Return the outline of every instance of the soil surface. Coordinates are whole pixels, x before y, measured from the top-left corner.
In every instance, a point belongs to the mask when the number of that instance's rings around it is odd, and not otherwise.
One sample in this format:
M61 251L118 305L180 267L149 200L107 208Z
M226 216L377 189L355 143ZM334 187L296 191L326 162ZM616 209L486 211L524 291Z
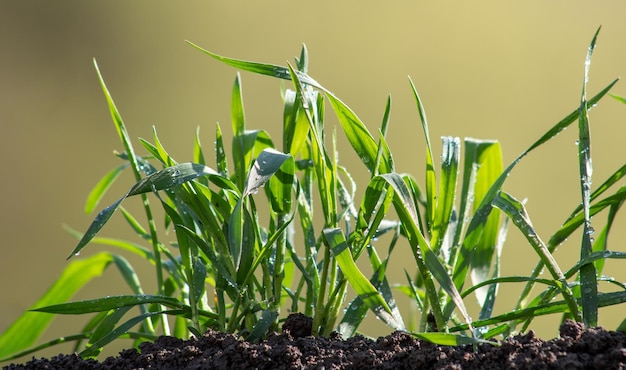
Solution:
M124 350L116 357L110 357L100 362L93 360L84 360L75 354L55 356L49 359L34 359L22 365L12 364L3 369L250 369L488 369L626 369L626 332L610 332L600 328L584 330L581 324L569 321L561 326L559 338L546 341L536 338L533 331L507 339L498 346L483 344L474 351L473 346L445 347L421 341L405 333L399 332L373 340L358 336L344 340L336 333L329 338L311 337L311 320L303 315L296 314L290 316L283 326L282 334L271 334L267 340L254 344L239 340L233 335L208 330L201 338L186 340L163 336L153 343L142 343L138 350L132 349Z

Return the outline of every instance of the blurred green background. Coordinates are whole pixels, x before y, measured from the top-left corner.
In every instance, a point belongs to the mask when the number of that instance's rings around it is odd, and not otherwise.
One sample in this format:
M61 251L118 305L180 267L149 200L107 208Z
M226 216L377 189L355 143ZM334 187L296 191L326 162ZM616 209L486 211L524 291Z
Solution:
M190 1L173 4L165 1L51 2L0 2L0 156L3 160L0 274L1 287L0 332L6 328L45 291L61 272L76 241L61 229L63 223L84 232L94 216L83 214L85 197L101 176L120 162L111 153L121 148L91 61L95 57L132 137L151 138L151 126L156 125L165 147L181 162L191 160L194 131L200 126L205 149L209 154L217 121L230 132L230 94L236 71L185 45L185 39L224 56L281 64L294 59L304 42L310 51L310 74L352 107L373 133L379 127L387 95L391 92L394 104L389 139L399 171L412 173L423 183L424 146L418 117L406 76L411 76L426 106L436 156L440 153L439 136L446 135L501 140L506 164L579 104L586 49L598 25L603 27L591 69L590 96L626 71L626 3L619 1L537 1L427 2L321 1L300 5L287 1L258 2ZM504 187L519 199L528 198L528 210L540 236L547 240L580 201L575 125L525 159L512 174ZM626 161L626 107L608 97L591 114L595 186ZM242 73L248 128L267 129L274 138L279 139L282 111L278 80ZM511 228L503 256L504 274L528 274L538 259L516 229ZM113 267L78 294L77 299L129 293ZM84 319L56 318L44 339L79 331ZM572 238L557 251L556 258L566 270L578 257L579 241ZM609 248L625 251L626 217L620 214ZM543 337L556 337L559 316L540 319L533 328ZM624 317L624 308L600 311L600 323L613 330ZM135 239L118 217L100 235ZM504 286L498 312L510 309L519 291L516 286ZM124 176L100 206L111 204L131 185L131 176ZM153 287L153 268L131 258L149 292ZM625 281L624 264L614 260L607 263L606 273ZM390 331L374 322L366 334L383 335ZM391 261L411 260L407 247ZM95 245L85 249L83 257L103 248ZM342 153L343 163L355 161L356 157ZM42 354L55 354L70 347L57 347ZM626 96L622 82L612 92ZM605 214L594 218L595 225L603 225ZM405 282L400 267L394 282ZM365 171L357 175L362 184L367 179ZM328 122L336 122L329 109ZM406 313L406 300L399 307Z

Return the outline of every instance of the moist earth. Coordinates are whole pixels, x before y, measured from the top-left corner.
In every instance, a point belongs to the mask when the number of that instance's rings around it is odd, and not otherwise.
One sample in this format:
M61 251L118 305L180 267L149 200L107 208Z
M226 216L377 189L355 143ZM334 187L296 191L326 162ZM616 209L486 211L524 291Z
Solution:
M607 331L601 328L584 329L582 324L567 320L560 328L560 337L550 340L540 340L532 331L506 339L497 346L481 343L475 350L471 345L454 347L440 346L419 340L406 333L398 332L373 340L358 336L344 340L336 332L328 338L311 336L311 319L301 314L291 314L285 322L281 333L272 334L265 340L259 343L251 343L240 340L234 335L209 330L202 337L185 340L164 336L152 343L147 342L140 344L138 349L128 349L120 352L119 356L107 358L100 362L92 359L82 359L76 354L66 355L62 354L48 359L33 359L23 364L11 364L3 369L348 369L587 369L626 369L626 333Z

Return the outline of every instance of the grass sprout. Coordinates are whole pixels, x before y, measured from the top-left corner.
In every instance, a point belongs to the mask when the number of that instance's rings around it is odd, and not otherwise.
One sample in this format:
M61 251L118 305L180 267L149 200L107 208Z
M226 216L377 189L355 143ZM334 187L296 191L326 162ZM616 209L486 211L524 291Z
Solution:
M0 336L0 360L11 360L59 343L75 342L75 350L83 357L96 357L109 342L128 337L137 343L163 334L181 337L200 336L208 329L231 333L253 342L277 330L289 312L300 312L313 318L313 335L329 336L336 329L346 338L355 334L368 313L374 315L392 330L404 330L422 339L445 345L474 344L503 338L527 327L536 316L556 314L595 326L600 308L626 302L626 283L601 275L606 261L626 258L626 253L608 250L608 236L626 196L624 164L592 192L591 139L588 113L613 87L617 79L588 99L586 87L597 31L588 49L580 104L505 167L498 141L444 136L440 164L433 153L426 112L414 83L409 79L423 138L426 163L423 186L412 175L396 172L393 154L386 137L390 126L391 97L387 101L382 124L372 133L354 111L327 88L308 75L309 56L305 46L292 65L281 66L228 58L188 43L210 57L235 68L284 80L282 138L271 138L267 131L246 128L241 75L236 73L231 100L232 145L228 149L219 124L215 127L214 168L208 165L198 130L193 141L193 158L180 163L170 156L154 128L152 140L139 139L144 155L136 151L96 62L95 68L124 152L116 154L123 163L107 173L89 195L85 209L91 213L122 171L132 170L136 182L115 202L101 210L84 233L67 228L79 240L62 275L42 297ZM581 198L563 224L545 241L539 236L523 203L502 188L519 161L577 121ZM523 234L537 257L536 267L526 276L502 276L500 264L511 225ZM74 293L112 264L116 266L133 294L69 302ZM370 174L367 184L357 184L339 158L336 133L324 122L328 103L352 149ZM121 254L105 251L86 258L75 257L91 243L137 255L154 266L155 292L146 293L133 266ZM80 333L35 345L53 317L59 315L93 314ZM387 277L392 253L402 243L410 248L416 269L405 272L406 282L390 282ZM99 237L99 233L115 213L121 214L142 243ZM577 230L583 234L579 261L572 266L559 265L553 252ZM522 284L523 292L507 313L493 315L500 285ZM420 310L419 321L402 315L394 297L398 294L407 294ZM144 215L133 215L121 205L128 197L141 197ZM471 317L465 304L470 295L479 305L478 317ZM591 217L607 209L606 223L592 227ZM163 208L165 222L155 219L155 207ZM605 283L618 288L616 292L600 292ZM175 242L167 241L166 231L174 232ZM390 236L388 244L376 240L383 235Z

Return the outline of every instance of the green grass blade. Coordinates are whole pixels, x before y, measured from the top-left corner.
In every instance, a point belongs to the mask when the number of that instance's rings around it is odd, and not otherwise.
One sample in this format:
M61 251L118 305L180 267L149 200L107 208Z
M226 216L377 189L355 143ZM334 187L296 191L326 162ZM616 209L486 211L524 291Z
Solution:
M379 145L376 158L376 171L372 172L372 176L380 174L380 166L383 154L383 151L389 152L390 172L394 172L395 171L391 154L385 140L387 133L390 121L391 106L392 104L391 95L389 95L387 101L383 117L381 126L380 133Z
M593 249L591 238L594 231L591 225L590 210L592 173L591 150L590 134L588 114L588 107L586 93L586 87L588 79L591 60L600 28L598 28L589 47L585 63L585 68L581 99L581 103L579 109L579 123L578 156L579 160L583 213L584 213L583 234L580 254L582 259L592 253ZM587 327L592 327L597 326L597 322L598 310L596 272L595 265L590 263L582 266L580 271L580 275L583 321Z
M131 227L135 233L143 239L149 240L150 239L150 235L136 219L133 215L128 212L125 208L120 206L120 212L121 210L123 216L127 222Z
M69 343L75 341L78 343L89 338L90 333L81 333L83 334L70 335L61 337L44 343L39 345L20 352L14 353L6 357L0 358L0 362L10 361L39 351L53 346L58 344Z
M295 164L292 156L287 159L269 180L265 188L269 200L273 211L280 214L284 214L290 212L292 207L292 203L291 194L294 187Z
M618 101L623 103L626 104L626 97L622 97L617 95L612 94L608 94L612 97Z
M103 252L84 259L79 259L69 263L60 276L36 303L33 307L49 306L69 299L93 278L101 275L106 268L114 259L112 254ZM28 311L27 310L0 335L0 359L32 346L48 326L54 316Z
M439 345L447 346L451 346L470 345L483 343L492 344L492 345L496 343L483 340L465 336L446 333L432 332L427 333L409 333L413 336L419 339Z
M173 308L183 308L181 302L175 298L165 296L147 295L120 295L81 301L51 305L47 305L43 307L39 307L29 310L36 312L43 312L57 314L82 314L105 311L123 307L154 303L158 303Z
M204 283L206 276L206 268L197 266L197 247L191 243L187 234L183 232L176 232L176 238L183 268L181 272L185 277L185 281L182 285L186 286L189 290L188 299L191 310L191 326L198 331L200 327L198 319L198 303L204 290ZM175 225L183 224L183 217L173 208L163 201L162 205L166 213Z
M248 171L250 163L254 154L252 150L256 141L256 131L246 133L245 120L245 116L243 104L241 81L239 73L237 73L233 87L231 102L231 124L233 132L233 140L232 153L234 161L236 176L240 189L243 189L243 182L246 177L246 172Z
M111 205L101 211L96 217L77 245L68 257L68 259L80 252L95 236L101 228L105 225L124 199L130 196L155 191L168 189L201 176L209 176L213 178L220 178L219 174L207 166L190 163L184 163L166 168L142 179L132 187L127 194ZM221 185L228 185L228 182L218 180Z
M194 143L193 157L193 161L200 164L205 165L206 163L200 139L200 127L198 126L196 130L195 138Z
M591 195L591 200L593 201L596 199L613 185L623 178L626 174L626 165L623 165L604 181ZM578 214L583 210L583 205L579 204L571 214L568 220L574 217Z
M357 229L358 235L363 239L359 241L358 249L362 249L371 242L372 239L379 237L378 233L381 229L381 225L393 201L393 192L383 192L383 189L379 187L368 186L361 203L357 220Z
M409 82L416 102L423 130L426 143L426 178L425 182L426 194L426 220L429 230L435 222L435 198L437 194L436 176L433 161L432 150L429 133L428 123L423 105L418 93L411 79L409 77Z
M219 122L216 126L216 138L215 142L216 162L217 169L218 173L224 177L228 178L229 174L228 173L228 167L227 162L226 153L223 142L223 137L220 125L219 126Z
M480 204L483 198L488 195L489 189L502 173L503 169L501 148L499 142L489 141L478 141L475 154L474 162L478 167L476 174L476 180L473 188L474 204L476 205ZM477 284L489 278L491 269L493 264L494 252L497 244L500 231L500 211L496 209L492 209L484 224L481 238L476 245L471 258L470 276L473 284ZM487 290L482 290L476 293L479 304L482 307L487 298Z
M129 163L125 163L115 168L105 175L92 190L89 194L86 201L85 206L85 213L91 213L97 206L102 198L110 187L112 185L122 172L125 169L129 166Z
M554 280L541 278L521 276L507 276L503 277L498 277L486 280L478 284L474 285L461 293L462 297L465 297L474 292L484 287L504 283L520 283L532 281L533 282L539 283L553 287L558 289L559 285Z
M118 239L111 238L95 237L90 241L95 244L100 244L104 245L111 246L124 250L129 251L143 259L151 263L154 263L154 256L152 252L146 248L141 245ZM71 228L64 224L63 228L71 235L77 239L81 239L84 234L77 231Z
M125 334L134 326L153 316L166 314L177 315L181 315L187 313L183 310L167 310L163 311L157 311L139 315L127 321L118 327L112 330L79 354L83 358L95 356L100 352L100 349L114 340Z
M249 236L245 237L246 230L245 197L255 193L276 173L282 165L291 156L279 152L273 149L264 149L254 163L246 180L242 196L239 200L230 218L230 222L228 231L230 250L236 270L240 270L242 257L251 264L253 260L252 256L244 251L244 249L248 250L252 253L253 249L248 247L252 241ZM242 278L246 275L241 275Z
M289 157L269 180L265 190L272 209L275 214L275 227L280 229L288 220L293 205L291 193L294 187L295 174L295 165L293 157ZM287 237L285 234L281 233L275 245L273 256L273 271L272 273L274 290L272 302L275 302L275 306L280 307L282 294L284 286L291 286L289 275L285 273L285 269L286 265L285 260Z
M114 330L115 326L122 318L133 306L128 306L126 307L122 307L111 311L107 313L103 320L98 324L90 338L88 343L87 348L92 347L94 343L96 343L106 336L112 331ZM97 356L101 351L102 347L98 346L97 348L93 348L90 350L91 356Z
M392 251L399 236L399 223L396 223L396 226L392 228L397 231L390 245L387 259L383 262L381 262L373 246L367 249L370 254L370 262L373 269L374 273L370 281L375 288L379 291L387 304L390 308L397 322L401 323L402 327L405 327L402 317L399 311L394 298L388 281L386 275L388 261ZM357 296L348 306L339 325L337 330L346 338L352 337L365 317L367 312L367 308L363 303L360 297ZM378 213L386 213L386 211Z
M216 180L221 185L229 187L234 190L228 180L223 181L217 172L207 166L188 162L179 164L166 168L146 177L131 187L126 197L144 193L160 191L165 190L192 180L202 176L209 176L211 180Z
M407 233L419 271L424 281L426 292L434 314L439 330L443 330L447 327L446 323L447 319L444 315L439 304L439 298L431 278L434 277L460 311L467 323L471 325L471 320L459 293L446 269L428 244L423 236L420 232L417 225L417 212L413 206L408 190L402 178L396 174L385 174L373 179L386 181L393 189L395 193L394 201L394 205L401 222Z
M426 297L424 292L416 287L411 277L405 269L405 276L407 280L407 286L401 286L395 287L404 293L410 298L414 299L416 306L420 311L424 312ZM428 329L426 326L427 323L424 319L424 315L422 315L422 319L420 324L419 331L424 332ZM415 326L413 316L415 315L411 315L409 319L409 327L414 331Z
M576 214L573 214L549 240L548 244L552 250L554 249L569 237L584 221L584 215L581 211ZM590 210L590 216L593 216L608 207L612 207L620 205L626 198L626 186L617 191L616 194L609 196L591 205Z
M119 255L113 255L114 261L116 265L122 276L127 284L135 294L139 295L143 295L144 293L138 276L131 264L123 257Z
M325 226L335 226L337 222L337 202L335 189L337 180L336 165L329 156L324 147L325 140L324 135L323 115L317 114L323 111L323 100L321 96L305 87L289 63L288 65L289 69L294 86L300 99L300 107L304 113L308 123L311 134L311 143L309 149L308 157L312 162L317 178L318 191L321 199L322 207L322 213L325 219ZM324 293L323 290L326 285L322 285L320 293ZM315 307L322 311L321 304ZM317 297L320 299L325 295L321 294Z
M249 200L250 211L244 208L242 209L244 218L241 247L241 258L239 262L237 274L237 282L241 285L252 265L256 251L260 248L260 243L261 233L257 224L254 224L253 217L257 214L254 201L251 197Z
M267 182L280 168L287 159L291 157L290 155L282 153L273 149L265 149L260 154L256 160L247 178L243 194L244 197L255 192Z
M602 260L611 259L626 259L626 252L602 250L603 251L594 251L584 258L576 262L574 266L565 272L564 275L566 278L570 278L575 274L579 272L582 267L587 264Z
M349 107L328 90L320 86L316 86L325 92L348 140L358 156L366 166L370 172L375 172L377 150L377 146L372 136L363 123ZM301 83L307 83L305 79L289 66L289 70L293 81L300 96L304 95L304 89ZM388 172L390 168L389 161L390 153L385 151L384 155L383 168L384 172ZM317 144L322 152L321 146L320 131L313 127L314 132L316 132ZM306 110L308 106L307 99L303 98L303 108ZM312 125L314 126L312 118L307 116ZM323 112L317 114L318 117L323 117ZM321 100L316 106L321 107Z
M113 214L117 209L121 203L127 196L124 196L111 205L100 211L94 219L89 227L77 245L67 258L68 260L74 256L78 255L83 248L93 239L98 232L108 221Z
M242 136L246 128L245 121L245 117L243 101L242 93L241 78L239 73L237 72L233 88L231 102L231 119L233 134L236 137Z
M305 115L300 107L299 100L301 100L296 91L290 89L285 91L283 117L283 150L295 157L298 155L306 141L309 131L309 126Z
M367 168L372 173L376 172L378 146L369 131L357 115L343 102L331 93L327 93L327 96L343 130L348 140L361 161ZM378 171L384 173L390 172L390 166L389 162L390 152L384 152Z
M250 283L256 269L261 262L265 259L273 247L276 241L285 231L289 225L293 220L295 216L295 213L292 213L290 217L277 229L270 235L264 245L255 257L255 258L242 284L244 285ZM306 275L306 271L298 260L293 262L299 267L302 272ZM309 278L307 275L303 278Z
M395 319L391 310L380 293L376 289L357 267L353 259L349 248L341 229L335 228L331 229L324 229L323 234L336 260L344 275L348 280L358 296L362 299L365 305L376 314L376 316L392 328L403 329L402 324Z
M114 255L114 261L123 278L134 294L139 295L143 295L145 294L141 286L138 275L130 263L123 257L119 255ZM146 324L146 330L151 334L155 334L154 328L152 322L148 321ZM147 305L140 305L139 308L142 313L146 313L149 310Z
M230 255L232 258L232 263L236 271L239 271L241 262L244 245L244 229L245 211L244 207L245 203L244 198L240 198L233 210L233 211L229 219L228 236L228 242L230 250Z
M483 319L491 317L498 292L499 285L495 284L488 287L485 292L481 291L479 297L484 297L480 303L481 307L479 315L479 319ZM507 217L501 227L498 234L498 240L496 241L495 252L495 256L493 271L491 277L492 279L500 277L500 264L502 252L508 230L509 220Z
M256 155L265 149L274 147L269 136L266 132L257 130L247 130L239 136L233 138L233 146L232 150L235 169L235 176L239 189L243 189L245 180L248 176L248 171L253 160Z
M514 320L525 320L529 318L533 318L545 315L569 312L569 303L563 300L533 306L522 309L515 310L483 320L477 320L472 323L475 328L507 322ZM626 291L615 292L599 294L598 307L605 307L622 304L626 301ZM450 328L451 333L468 329L467 324L461 324L454 327Z
M247 341L254 343L266 336L270 330L271 327L275 322L278 316L278 312L271 310L264 310L261 314L261 318L257 321L249 335L246 338Z
M417 214L417 210L411 198L410 193L403 179L397 174L392 173L390 174L384 174L373 178L368 186L374 189L383 189L383 182L389 183L394 191L394 199L393 203L400 220L409 240L410 245L420 274L423 280L427 297L430 304L437 323L437 328L445 328L446 320L440 307L438 294L433 281L433 276L426 264L423 256L430 248L418 227Z
M192 261L193 279L190 285L191 285L192 290L190 295L194 297L196 302L201 302L200 301L202 297L205 292L205 284L208 274L205 263L201 258L196 255L192 255ZM196 303L196 305L200 306L200 304Z
M463 175L460 197L459 218L461 221L459 225L455 230L454 237L449 254L449 264L454 265L455 255L462 240L463 235L467 227L468 221L472 215L473 208L472 207L475 203L474 192L474 188L476 181L476 173L479 167L478 162L480 148L484 143L483 141L470 138L464 138L464 158L462 171Z
M120 114L105 83L97 63L95 59L93 61L101 87L105 96L113 120L117 131L122 142L137 181L141 178L140 171L140 167L138 164L138 158L135 153L129 136Z
M187 41L188 44L202 52L224 63L239 69L287 80L292 79L288 68L276 65L246 61L222 56L208 51L189 41ZM302 82L319 88L322 88L320 84L304 73L297 71L298 75Z
M304 73L307 73L308 69L309 60L308 59L308 51L305 44L303 42L300 57L296 57L295 60L298 70Z
M522 157L546 142L553 138L569 126L569 125L577 120L579 115L579 110L577 108L556 124L535 142L525 151L519 156ZM589 111L606 95L619 80L620 79L615 79L602 90L590 99L588 99L587 104Z
M463 317L466 322L471 325L472 321L462 299L451 278L447 270L440 261L438 257L431 249L427 249L424 254L424 259L426 266L431 272L433 276L439 283L442 289L444 289Z
M228 262L230 261L228 256L216 253L213 248L197 235L194 231L183 225L175 225L177 232L183 232L187 234L205 254L210 262L212 267L216 269L219 273L219 277L224 279L228 286L235 289L238 289L233 264Z
M443 147L440 181L440 188L437 195L435 208L434 221L431 227L431 248L436 251L440 250L445 235L452 216L452 211L455 205L457 191L457 180L460 156L460 138L442 137Z
M156 128L154 125L152 128L153 133L154 147L157 153L151 152L155 158L162 162L166 167L170 167L176 165L177 163L169 154L164 147L161 142L157 134ZM146 143L146 140L140 139L142 143Z
M119 136L121 140L135 177L135 181L141 181L141 174L142 168L145 169L144 162L135 153L127 131L120 114L105 83L96 61L94 58L94 66L96 70L100 84L108 104L109 110ZM163 282L161 258L159 251L159 242L147 196L142 194L141 196L144 208L150 229L150 241L151 239L155 260L155 271L157 278L157 288L159 293L161 293ZM98 215L85 234L85 238L80 241L68 258L79 252L108 220L118 206L113 206L108 208L109 212L103 214L102 212ZM168 333L168 327L164 320L164 328ZM116 203L121 203L123 198ZM99 217L100 221L96 222Z
M547 268L554 280L561 283L560 289L572 315L579 321L581 320L579 309L572 292L564 275L547 247L537 234L532 224L523 204L505 192L501 191L493 202L493 206L502 210L521 231Z
M598 252L602 251L606 252L608 248L608 236L616 218L617 213L621 207L625 203L621 202L617 204L612 206L611 205L606 223L599 235L596 239L593 246L593 251ZM604 264L604 260L602 259L594 262L598 275L602 274Z

